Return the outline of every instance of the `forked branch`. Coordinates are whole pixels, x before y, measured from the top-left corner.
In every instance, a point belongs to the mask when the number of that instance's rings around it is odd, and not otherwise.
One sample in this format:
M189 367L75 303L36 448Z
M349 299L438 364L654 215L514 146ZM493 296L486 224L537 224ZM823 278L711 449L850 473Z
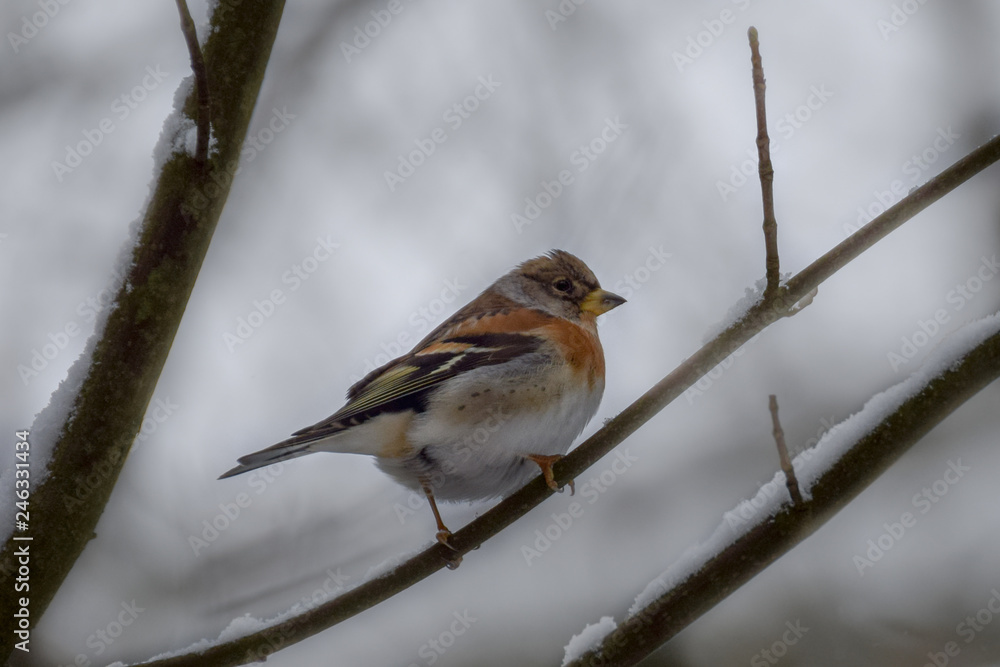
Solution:
M198 40L196 27L190 13L185 0L176 0L180 16L180 23L190 55L192 69L195 79L197 98L197 111L196 115L197 137L195 159L199 165L204 165L207 159L211 125L211 104L207 70Z

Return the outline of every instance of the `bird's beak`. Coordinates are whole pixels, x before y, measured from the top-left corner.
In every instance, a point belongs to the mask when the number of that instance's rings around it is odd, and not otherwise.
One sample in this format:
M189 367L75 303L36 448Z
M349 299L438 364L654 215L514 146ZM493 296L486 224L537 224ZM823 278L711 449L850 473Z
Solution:
M597 316L607 312L626 302L626 299L618 295L600 288L596 288L586 296L581 304L581 311L592 313Z

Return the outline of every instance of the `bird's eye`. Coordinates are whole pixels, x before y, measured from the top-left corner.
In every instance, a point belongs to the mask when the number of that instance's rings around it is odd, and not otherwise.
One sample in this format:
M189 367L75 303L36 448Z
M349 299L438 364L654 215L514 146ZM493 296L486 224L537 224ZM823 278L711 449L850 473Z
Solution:
M553 286L556 290L560 292L567 293L572 289L572 285L571 281L565 278L559 278L553 282Z

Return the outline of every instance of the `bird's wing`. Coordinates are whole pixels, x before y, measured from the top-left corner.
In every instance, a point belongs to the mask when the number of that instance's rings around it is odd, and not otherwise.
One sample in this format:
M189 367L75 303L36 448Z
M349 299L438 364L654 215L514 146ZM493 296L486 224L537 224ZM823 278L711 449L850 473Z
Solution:
M222 479L312 452L317 443L382 415L424 412L429 394L444 382L461 374L477 368L501 364L538 351L547 341L532 331L550 323L552 318L542 312L526 309L512 316L503 309L481 312L471 318L463 309L420 343L415 350L376 369L349 389L347 403L333 415L313 425L293 433L291 437L270 447L239 458L239 465L223 474ZM361 449L345 450L360 453Z
M312 440L323 438L384 413L410 410L421 412L425 410L427 397L436 388L448 380L476 368L505 363L521 356L536 352L544 341L541 337L528 333L480 333L459 335L428 345L412 355L400 359L351 388L351 399L337 412L328 418L292 435Z

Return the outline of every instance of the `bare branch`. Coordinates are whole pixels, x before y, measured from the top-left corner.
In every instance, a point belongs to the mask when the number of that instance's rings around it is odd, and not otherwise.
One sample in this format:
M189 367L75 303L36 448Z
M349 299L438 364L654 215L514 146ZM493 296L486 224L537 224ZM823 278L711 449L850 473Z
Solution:
M774 210L773 187L774 170L771 162L769 146L770 141L767 129L765 101L765 91L766 87L759 46L758 34L756 28L752 26L747 30L751 49L752 77L754 92L757 129L758 169L761 188L763 211L763 229L765 240L766 294L772 294L778 289L780 277L780 266L777 242L777 224Z
M199 165L203 165L207 160L211 123L211 106L207 71L198 40L196 28L191 16L185 0L176 0L180 16L180 22L190 55L192 70L195 77L198 104L196 117L197 131L197 141L195 158Z
M799 505L803 500L791 461L789 457L782 427L778 415L778 405L776 396L772 394L769 398L769 409L772 417L773 433L779 455L780 466L786 477L786 483L792 502Z
M866 250L920 212L949 193L971 177L1000 160L1000 134L956 162L930 181L910 192L907 196L819 258L788 281L787 285L787 298L798 301Z

